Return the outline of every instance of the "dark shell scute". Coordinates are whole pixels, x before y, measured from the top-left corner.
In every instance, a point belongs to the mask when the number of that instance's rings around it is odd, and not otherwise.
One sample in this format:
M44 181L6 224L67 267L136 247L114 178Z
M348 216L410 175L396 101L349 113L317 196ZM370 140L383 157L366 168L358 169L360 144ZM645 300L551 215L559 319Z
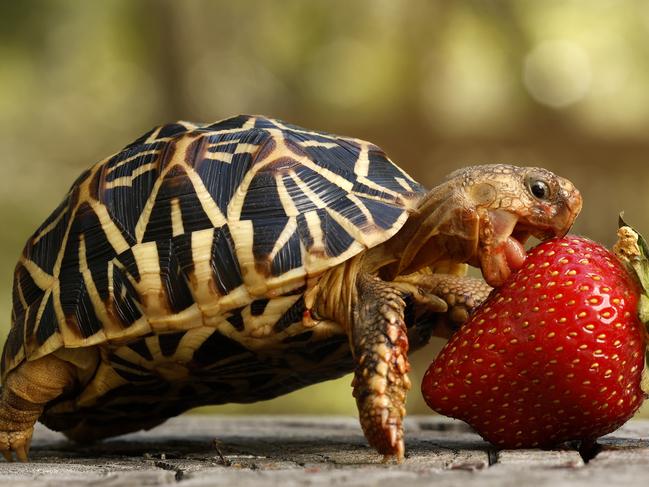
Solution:
M223 295L228 294L231 290L236 288L243 284L243 280L240 267L235 252L234 242L227 226L222 227L214 230L211 255L211 265L214 281L219 291Z
M300 244L300 235L296 230L287 241L276 254L271 263L271 274L274 276L279 276L302 265L302 254Z
M248 144L261 147L270 140L270 136L267 132L260 130L251 130L243 132L217 134L206 136L205 144L207 151L202 155L202 159L193 161L193 166L210 195L225 216L230 201L253 164L256 154L247 152L233 153L240 144ZM216 145L218 152L224 152L231 157L231 161L215 159L210 147ZM219 144L230 140L237 141L237 146L228 145L224 147ZM230 146L229 152L225 149Z
M172 240L167 241L156 241L160 270L160 275L172 312L177 313L186 309L194 304L194 299L188 286L187 281L176 253Z
M380 227L384 229L390 228L403 213L402 209L391 205L367 198L362 197L358 197L371 214L375 223Z
M297 300L281 317L274 325L274 331L278 332L282 332L291 325L302 321L304 313L306 310L306 308L303 296L300 296Z
M143 358L148 361L152 361L153 357L146 343L145 339L139 339L135 341L128 344L127 346Z
M252 316L258 316L263 315L264 312L268 303L269 303L270 299L260 299L253 301L250 305L250 312Z
M277 185L274 174L266 171L259 171L252 180L245 197L240 218L243 220L253 220L259 218L264 219L271 218L286 217L286 213L279 196Z
M193 354L193 360L200 366L206 366L240 355L253 355L251 351L246 348L240 343L226 336L215 330L201 345Z
M115 266L113 268L113 289L114 291L112 304L119 320L124 327L129 327L142 317L142 313L140 307L136 303L139 299L138 293L123 270Z
M179 332L159 334L158 338L160 349L164 357L172 356L175 352L181 340L185 335L184 331Z
M165 176L158 192L156 198L142 242L172 239L174 228L172 220L172 214L174 201L178 205L181 211L183 227L185 232L197 231L213 227L211 221L202 208L194 187L183 168L175 165Z
M245 327L242 312L245 307L242 307L230 310L230 315L226 319L233 327L236 331L243 331Z
M346 251L355 241L354 237L350 234L324 210L317 210L320 217L322 232L325 238L325 249L328 255L334 257L339 255Z

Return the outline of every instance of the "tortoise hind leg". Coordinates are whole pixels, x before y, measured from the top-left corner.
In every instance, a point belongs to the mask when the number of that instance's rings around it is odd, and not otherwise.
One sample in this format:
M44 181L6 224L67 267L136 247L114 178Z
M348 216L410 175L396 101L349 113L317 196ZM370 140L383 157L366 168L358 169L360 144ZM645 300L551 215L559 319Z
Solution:
M361 425L370 445L387 458L395 456L398 461L402 461L404 456L403 423L406 395L411 386L407 373L409 369L407 330L404 321L404 303L401 292L389 284L377 278L365 275L359 275L357 283L357 298L354 304L352 334L351 338L356 367L353 385Z
M65 389L73 385L75 380L75 367L51 354L33 361L24 362L8 374L0 392L0 452L9 461L13 461L13 453L21 461L27 461L34 425L41 415L46 404L60 396Z

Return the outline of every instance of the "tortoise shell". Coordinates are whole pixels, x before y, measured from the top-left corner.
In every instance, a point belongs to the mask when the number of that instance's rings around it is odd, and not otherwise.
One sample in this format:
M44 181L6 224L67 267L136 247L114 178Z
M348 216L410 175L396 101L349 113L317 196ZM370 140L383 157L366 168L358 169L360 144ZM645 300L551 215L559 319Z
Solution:
M304 293L320 274L363 251L384 242L398 232L426 190L386 157L380 148L368 142L308 130L264 117L243 115L207 125L180 122L156 128L85 172L72 186L63 202L30 238L16 268L13 292L12 326L2 357L2 378L23 361L58 352L86 369L89 384L105 363L119 374L122 385L135 382L162 357L173 358L172 364L205 363L205 346L212 352L220 347L254 356L276 344L304 349ZM324 328L310 334L307 340L325 342L336 333ZM95 399L105 393L98 384L82 393ZM167 364L165 372L169 377L184 373ZM327 354L313 351L320 362Z

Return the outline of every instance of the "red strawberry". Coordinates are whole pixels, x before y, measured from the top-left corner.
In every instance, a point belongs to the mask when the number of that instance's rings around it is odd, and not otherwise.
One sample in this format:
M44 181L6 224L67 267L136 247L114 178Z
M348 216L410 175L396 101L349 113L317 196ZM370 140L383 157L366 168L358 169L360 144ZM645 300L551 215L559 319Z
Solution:
M501 287L493 291L488 299L449 341L424 375L422 391L429 406L440 413L466 421L486 439L500 448L547 447L571 440L591 441L618 428L634 414L645 397L640 385L644 363L645 331L637 312L640 287L615 255L600 245L582 237L569 236L546 241L530 251L524 266Z

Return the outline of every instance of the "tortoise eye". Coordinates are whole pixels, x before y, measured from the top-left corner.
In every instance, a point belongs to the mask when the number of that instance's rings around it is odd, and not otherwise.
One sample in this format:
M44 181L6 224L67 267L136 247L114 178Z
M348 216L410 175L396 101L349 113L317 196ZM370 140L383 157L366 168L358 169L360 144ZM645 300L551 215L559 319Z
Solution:
M540 200L547 200L550 194L550 189L547 183L541 180L536 179L534 180L530 180L528 184L530 191L534 197Z

